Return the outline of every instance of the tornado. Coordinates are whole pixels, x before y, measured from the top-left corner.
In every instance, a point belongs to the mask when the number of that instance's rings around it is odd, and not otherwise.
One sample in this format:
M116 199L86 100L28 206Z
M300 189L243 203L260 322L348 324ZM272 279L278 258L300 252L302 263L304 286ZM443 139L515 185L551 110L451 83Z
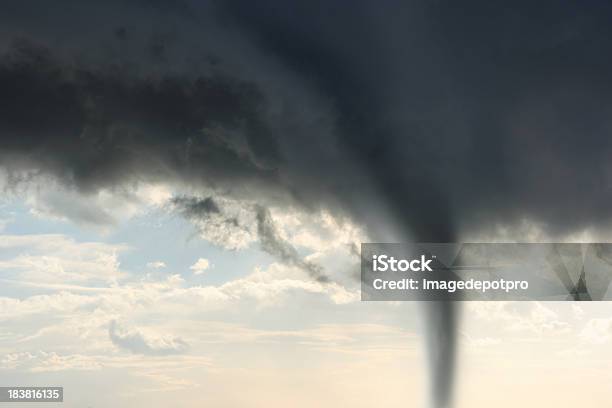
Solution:
M429 376L428 381L428 403L430 408L451 408L453 404L458 347L457 342L460 311L460 302L456 300L447 300L425 301L420 306L422 317L424 334L423 339ZM421 242L443 243L448 242L456 242L457 238L455 227L456 223L452 218L450 210L446 205L440 205L426 223L413 223L412 227L414 238ZM437 271L440 279L450 278L448 269ZM435 227L433 220L448 220L441 226ZM442 196L437 198L434 202L444 203ZM416 219L423 219L423 216Z
M388 174L379 174L379 186L387 187L386 194L382 192L378 194L388 199L386 208L394 228L385 226L393 230L390 236L379 230L380 226L372 225L371 234L381 237L380 242L393 241L431 243L451 243L457 241L457 222L454 218L453 210L449 204L451 199L447 192L438 188L442 183L430 174L421 173L419 181L407 176L405 189L398 189L397 178L388 183ZM423 330L423 342L426 355L428 377L428 407L433 408L449 408L453 406L453 400L458 347L457 340L461 304L455 296L454 300L423 301L419 306ZM397 149L389 149L383 161L400 163L396 156ZM436 271L440 279L450 278L450 270L442 268ZM423 192L418 196L414 196L410 191ZM371 172L377 172L374 166Z
M427 359L431 375L429 382L429 403L432 408L450 408L452 404L455 378L457 330L459 309L455 303L450 301L432 301L423 306L424 320L426 321L425 340L427 344Z

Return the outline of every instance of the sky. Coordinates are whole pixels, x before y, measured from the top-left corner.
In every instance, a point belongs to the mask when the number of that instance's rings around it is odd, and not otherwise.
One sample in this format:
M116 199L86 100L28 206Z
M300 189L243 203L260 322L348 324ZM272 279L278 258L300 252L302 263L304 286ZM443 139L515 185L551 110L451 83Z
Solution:
M62 385L67 407L116 407L406 406L459 407L571 406L609 402L612 363L612 314L608 303L466 302L462 305L359 301L359 245L363 242L602 242L610 240L612 176L610 127L612 64L609 49L611 7L603 1L585 5L572 2L468 2L460 7L447 1L356 2L349 8L343 2L145 1L65 1L50 9L45 2L2 2L0 22L0 384Z
M37 196L46 186L37 186L38 193L12 195L2 201L0 323L0 380L1 384L63 385L66 407L198 406L245 407L276 406L401 406L424 403L427 372L421 335L423 323L417 302L360 302L358 281L349 279L333 284L317 282L305 271L277 260L254 243L241 249L229 250L215 245L167 204L172 194L162 186L142 190L136 209L111 228L84 225L46 213ZM612 321L608 303L534 302L469 302L464 306L460 327L457 406L503 406L551 404L562 408L588 403L599 407L608 400L611 363ZM338 223L327 214L309 214L275 213L280 231L304 258L337 268L340 278L359 268L350 249L352 241L363 239L355 225Z

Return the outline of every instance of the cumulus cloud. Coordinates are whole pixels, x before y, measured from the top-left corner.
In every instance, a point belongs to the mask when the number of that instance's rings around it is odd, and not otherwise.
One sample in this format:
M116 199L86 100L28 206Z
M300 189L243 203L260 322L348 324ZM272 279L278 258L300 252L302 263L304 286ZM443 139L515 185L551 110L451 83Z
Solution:
M0 235L0 248L5 249L5 255L0 262L0 270L4 271L4 277L8 278L17 276L21 279L39 282L114 282L124 275L119 266L118 254L129 249L126 245L116 245L97 242L78 242L73 239L61 234L34 234L30 235Z
M187 286L185 280L176 274L159 279L146 278L137 280L135 276L119 270L116 253L128 248L123 245L113 245L94 242L77 242L63 235L42 235L1 236L0 248L7 257L0 262L0 269L4 269L3 284L21 290L35 291L34 295L21 298L5 296L0 298L0 319L7 320L25 318L29 316L41 316L48 312L59 318L74 312L80 312L90 308L106 313L107 318L127 311L156 310L155 306L191 311L196 304L199 311L230 310L248 305L277 305L286 300L289 294L298 292L313 295L319 295L339 304L352 302L358 299L356 288L339 284L314 281L297 265L282 263L273 263L266 270L257 269L250 274L218 285L202 286ZM194 271L203 271L208 260L202 258L192 266ZM51 292L47 294L36 294L40 290ZM92 314L88 313L88 320L92 320ZM153 261L151 266L161 266Z
M300 269L296 267L288 267L282 264L272 264L268 270L257 270L245 277L228 282L218 287L219 291L229 297L247 300L252 299L256 300L263 306L275 306L280 305L289 300L292 294L302 293L327 296L334 304L347 304L359 300L360 296L356 289L349 289L339 284L332 282L324 282L300 279L295 277Z
M204 258L199 258L191 267L190 265L190 270L192 270L194 274L198 275L203 274L205 270L207 270L210 266L210 264L208 260Z
M78 311L88 307L94 306L100 301L97 297L63 291L59 291L51 294L29 296L23 299L8 297L0 297L0 321L20 321L20 319L26 319L32 315L51 315L55 314L60 316Z
M182 339L178 337L160 336L154 336L143 333L135 329L129 330L125 329L114 320L110 323L108 332L111 342L118 347L134 353L152 355L158 355L179 354L185 352L188 348L188 344Z

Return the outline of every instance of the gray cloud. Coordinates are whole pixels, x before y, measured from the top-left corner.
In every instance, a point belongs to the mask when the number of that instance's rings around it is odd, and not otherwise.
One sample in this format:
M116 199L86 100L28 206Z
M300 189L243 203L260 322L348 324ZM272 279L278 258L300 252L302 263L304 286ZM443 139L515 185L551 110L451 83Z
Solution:
M609 220L612 178L609 112L612 94L608 86L612 63L606 50L608 8L559 6L550 9L534 5L517 5L507 14L477 1L459 11L444 2L436 5L416 2L401 8L359 2L341 13L316 13L317 7L298 5L299 13L290 13L286 5L265 1L256 8L248 2L232 1L220 5L119 3L69 3L74 12L118 21L114 29L93 31L90 37L66 39L56 27L91 27L86 18L66 21L60 7L35 21L22 5L3 17L0 66L0 152L4 166L12 169L25 167L51 173L85 192L131 180L173 179L225 189L236 195L290 199L307 207L327 206L345 211L374 231L380 221L369 214L373 208L385 208L397 226L421 240L452 240L460 230L487 222L534 218L556 234ZM188 59L198 60L189 69Z
M155 355L167 355L184 353L188 348L188 344L182 339L177 337L155 338L151 338L136 330L129 331L119 326L117 322L113 320L109 325L109 337L112 343L116 346L136 354Z
M224 207L219 204L219 200L209 196L204 198L183 195L171 199L171 210L179 214L194 225L201 237L215 244L230 250L242 249L248 246L255 240L256 232L253 227L254 219L249 205L245 205L235 200L224 200Z
M220 213L219 207L212 197L208 197L201 199L195 197L181 196L179 197L174 197L170 200L186 218L207 218L209 214L216 214Z
M248 213L250 217L245 217L241 220L227 208L223 208L213 197L200 198L191 196L181 196L170 199L175 210L184 217L194 223L205 238L212 238L212 242L231 247L224 239L214 239L218 237L229 237L245 232L256 237L261 249L269 254L282 263L300 268L318 281L326 283L329 279L325 276L322 266L304 259L290 242L281 236L273 219L268 209L260 204L248 205L240 210Z
M263 250L285 263L291 265L295 266L309 273L312 277L321 282L326 282L329 280L323 273L323 269L321 266L302 258L296 249L291 243L280 236L268 209L258 205L255 208L256 216L258 239Z
M27 43L17 43L5 54L0 63L0 83L6 91L0 99L0 132L4 135L0 141L0 155L9 169L30 168L53 174L84 192L89 192L133 180L165 180L170 179L195 180L215 186L234 180L272 182L276 177L273 170L264 166L265 155L258 156L259 137L253 133L261 133L264 129L257 112L261 97L254 87L241 81L220 76L188 78L169 74L159 77L151 77L100 66L74 66L49 56L53 51ZM272 143L264 154L270 155L275 150Z

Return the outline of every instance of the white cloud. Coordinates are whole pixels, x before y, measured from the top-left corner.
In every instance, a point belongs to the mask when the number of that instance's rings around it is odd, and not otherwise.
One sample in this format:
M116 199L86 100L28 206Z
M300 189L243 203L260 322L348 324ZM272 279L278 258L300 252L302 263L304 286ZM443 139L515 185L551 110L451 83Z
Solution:
M0 369L11 370L19 370L31 372L55 372L67 370L99 370L105 368L135 369L134 373L138 374L140 370L175 370L187 367L209 367L213 364L209 358L202 356L173 354L165 356L154 356L139 354L122 355L100 354L80 354L76 353L66 354L53 351L36 350L31 352L15 352L6 354L0 357Z
M34 172L25 172L8 175L5 169L0 169L0 187L9 192L11 197L21 199L30 209L31 214L41 218L74 222L79 225L84 225L105 232L122 221L144 214L154 209L162 207L172 195L171 188L166 184L138 182L102 189L89 193L83 193L74 188L66 186L53 177Z
M476 348L476 349L493 346L500 344L502 342L500 338L484 337L479 337L481 338L473 337L467 333L463 333L463 340L465 344L469 347Z
M612 338L612 318L595 318L588 321L583 329L580 334L580 338L585 342L591 344L601 344L608 343Z
M270 213L280 236L294 246L306 249L316 253L332 252L352 247L359 247L360 242L367 242L368 240L364 231L348 219L335 216L326 211L321 211L314 213L307 213L293 209L287 209L271 208Z
M161 261L152 261L154 262L149 262L145 265L149 268L154 269L158 269L165 268L166 266L165 262Z
M190 268L194 273L195 275L199 275L204 273L205 270L209 269L210 265L209 260L208 260L204 258L199 258Z
M114 319L109 326L109 337L112 343L116 346L134 353L149 355L165 355L183 353L188 349L188 344L182 339L178 337L166 336L162 336L143 332L139 330L135 329L128 330L119 325Z
M0 341L0 369L45 372L101 370L111 367L122 367L133 376L139 373L165 373L166 364L174 369L185 367L203 367L211 361L208 355L211 349L222 350L223 341L231 338L245 348L251 346L240 339L252 338L261 344L280 342L318 350L358 353L370 329L375 337L384 329L362 327L359 334L351 334L349 329L324 327L316 324L327 319L327 310L340 310L338 306L357 302L360 294L356 288L348 288L339 283L323 283L314 281L301 269L276 263L221 284L189 286L189 281L176 274L164 277L135 274L120 269L117 255L128 250L128 246L91 242L78 242L62 234L44 235L0 236L0 248L4 270L2 285L11 285L4 297L0 297L0 319L4 333L17 333ZM303 307L309 315L302 328L285 328L286 307ZM275 327L257 328L262 309L281 317ZM152 381L158 379L162 387L189 386L173 373L167 378L151 375ZM231 321L247 330L229 329L234 333L210 332L210 328L225 321ZM200 259L194 265L194 271L212 267L208 260ZM150 264L160 265L163 254L150 254ZM211 348L207 348L205 342L218 342ZM127 327L116 322L130 322ZM398 333L395 337L400 338L407 333Z
M20 299L7 297L0 297L0 321L14 320L18 321L23 318L31 315L40 314L46 314L50 315L66 313L71 313L85 307L91 306L100 300L96 297L80 295L63 291L47 295L41 295L31 296L24 299Z
M37 351L39 352L25 352L6 354L0 361L0 367L7 369L25 369L31 372L44 372L68 370L96 370L101 368L100 364L89 356L77 354L67 355L60 355L55 352Z
M235 297L246 299L254 299L260 302L262 306L276 305L283 302L292 292L303 292L311 294L319 294L328 296L333 303L338 304L344 304L353 302L359 299L359 294L356 292L352 292L337 284L333 283L322 283L308 280L290 279L262 280L255 276L251 276L247 278L235 280L227 283L219 287L220 292L227 294L230 298Z
M118 253L128 250L127 245L114 245L96 242L78 242L61 234L42 234L38 235L0 235L0 248L7 250L6 254L0 261L0 270L5 272L4 277L9 273L17 275L20 280L38 282L60 282L64 283L75 282L115 282L125 275L119 269Z
M500 325L502 330L513 332L530 332L539 335L550 333L558 334L567 333L571 330L570 324L562 319L557 312L539 302L469 302L468 308L472 315L478 319Z

